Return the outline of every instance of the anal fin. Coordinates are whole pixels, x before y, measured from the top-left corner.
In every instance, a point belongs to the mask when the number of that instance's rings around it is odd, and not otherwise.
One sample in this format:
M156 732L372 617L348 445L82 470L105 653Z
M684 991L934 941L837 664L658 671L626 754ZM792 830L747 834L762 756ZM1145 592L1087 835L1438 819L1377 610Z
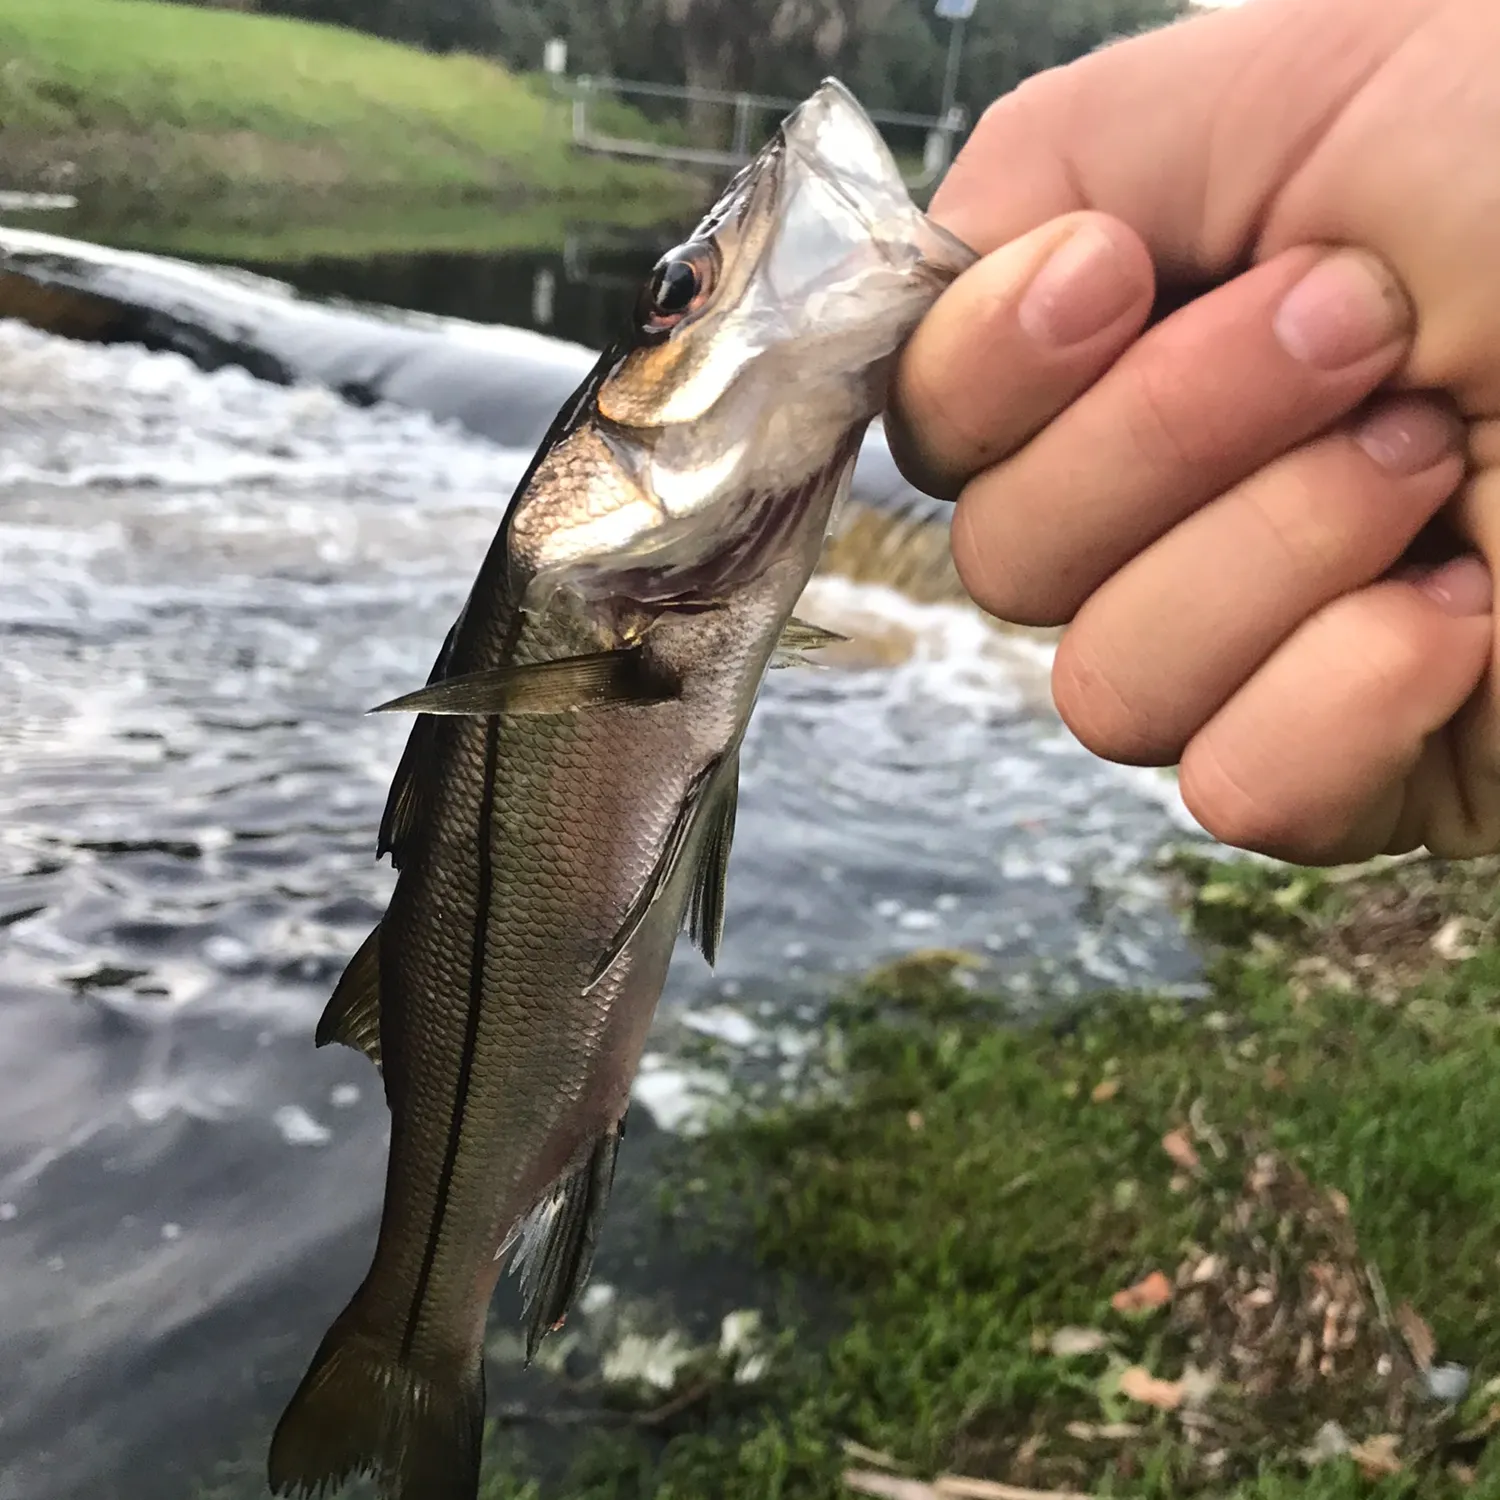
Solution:
M365 1053L380 1071L382 1064L380 1029L379 970L379 924L377 924L347 965L319 1021L314 1041L319 1047L338 1042Z
M526 1360L529 1365L546 1334L559 1326L589 1276L613 1182L617 1153L624 1131L623 1118L594 1143L586 1160L559 1181L519 1223L501 1250L517 1247L510 1270L521 1277L524 1312Z

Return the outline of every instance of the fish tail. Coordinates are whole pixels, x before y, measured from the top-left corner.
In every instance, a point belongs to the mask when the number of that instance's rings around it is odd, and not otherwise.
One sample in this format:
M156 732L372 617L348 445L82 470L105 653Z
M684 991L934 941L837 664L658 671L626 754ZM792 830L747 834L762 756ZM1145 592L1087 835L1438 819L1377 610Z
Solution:
M485 1401L482 1355L470 1369L441 1374L414 1370L400 1361L398 1346L371 1333L358 1319L356 1298L330 1329L276 1428L269 1453L268 1480L274 1495L314 1497L337 1491L344 1482L363 1473L374 1477L381 1500L477 1500Z

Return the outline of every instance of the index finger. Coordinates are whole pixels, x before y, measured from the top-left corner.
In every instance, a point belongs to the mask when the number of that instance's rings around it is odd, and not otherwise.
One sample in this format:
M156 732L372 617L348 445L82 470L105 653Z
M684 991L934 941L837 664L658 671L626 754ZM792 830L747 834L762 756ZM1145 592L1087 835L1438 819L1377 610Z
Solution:
M1089 209L1119 217L1143 238L1165 280L1218 281L1251 260L1270 203L1317 139L1421 18L1421 4L1308 4L1306 0L1257 0L1239 9L1217 11L1115 44L1064 67L1035 76L989 107L932 200L932 216L983 254L1063 214Z

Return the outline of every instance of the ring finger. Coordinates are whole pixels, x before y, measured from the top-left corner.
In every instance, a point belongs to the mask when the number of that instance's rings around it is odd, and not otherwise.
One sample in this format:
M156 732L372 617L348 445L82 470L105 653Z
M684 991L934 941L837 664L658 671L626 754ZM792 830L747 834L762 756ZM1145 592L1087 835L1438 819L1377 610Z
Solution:
M1463 479L1462 426L1441 404L1421 397L1404 396L1379 402L1354 427L1317 439L1265 468L1194 513L1109 578L1080 609L1059 647L1054 668L1054 696L1064 719L1087 747L1114 761L1174 764L1189 740L1301 623L1329 603L1385 573Z

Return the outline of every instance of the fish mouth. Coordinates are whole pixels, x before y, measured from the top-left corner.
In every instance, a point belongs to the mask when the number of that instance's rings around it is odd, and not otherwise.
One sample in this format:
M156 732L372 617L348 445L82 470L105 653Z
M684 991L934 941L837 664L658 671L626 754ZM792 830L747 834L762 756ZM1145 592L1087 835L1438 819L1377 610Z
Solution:
M828 78L786 117L758 155L733 178L695 232L695 240L709 241L726 225L745 227L755 219L769 220L779 227L764 259L802 265L805 279L816 274L826 282L831 272L831 253L838 245L874 244L893 268L931 272L934 279L946 283L978 259L975 252L916 208L888 143L849 89L835 78Z
M898 165L883 135L847 87L830 77L783 121L772 144L766 168L778 176L778 205L784 217L782 238L790 241L788 255L802 253L809 238L799 220L816 216L796 214L794 199L804 195L822 218L835 221L846 214L894 263L906 268L928 268L945 282L977 260L975 252L916 208Z

